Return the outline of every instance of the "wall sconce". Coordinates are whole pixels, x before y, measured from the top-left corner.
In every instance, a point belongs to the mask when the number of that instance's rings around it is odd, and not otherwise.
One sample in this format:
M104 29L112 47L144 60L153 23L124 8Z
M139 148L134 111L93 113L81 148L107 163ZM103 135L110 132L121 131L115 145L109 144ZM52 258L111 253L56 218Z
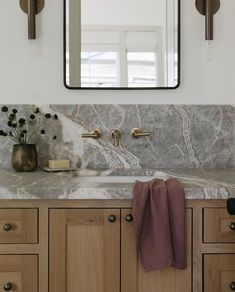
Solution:
M213 40L213 15L219 10L220 6L220 0L196 0L196 7L199 13L205 16L205 39L209 41L212 40Z
M36 39L36 14L40 13L44 7L45 1L46 0L21 0L19 1L21 9L28 15L28 39L31 40Z

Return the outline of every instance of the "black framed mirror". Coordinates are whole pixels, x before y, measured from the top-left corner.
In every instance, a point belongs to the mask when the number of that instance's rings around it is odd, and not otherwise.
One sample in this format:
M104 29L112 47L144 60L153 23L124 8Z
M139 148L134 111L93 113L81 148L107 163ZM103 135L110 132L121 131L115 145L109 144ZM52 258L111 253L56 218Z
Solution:
M178 87L180 83L180 0L96 0L64 0L64 84L69 89L174 89Z

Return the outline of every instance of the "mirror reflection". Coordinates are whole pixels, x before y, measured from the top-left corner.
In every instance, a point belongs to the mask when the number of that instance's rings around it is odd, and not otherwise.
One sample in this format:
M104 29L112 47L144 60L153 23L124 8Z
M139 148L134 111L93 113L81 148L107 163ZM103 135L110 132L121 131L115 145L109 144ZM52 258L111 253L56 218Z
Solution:
M74 88L173 88L177 86L179 82L179 7L178 0L92 0L65 0L65 83L67 87Z

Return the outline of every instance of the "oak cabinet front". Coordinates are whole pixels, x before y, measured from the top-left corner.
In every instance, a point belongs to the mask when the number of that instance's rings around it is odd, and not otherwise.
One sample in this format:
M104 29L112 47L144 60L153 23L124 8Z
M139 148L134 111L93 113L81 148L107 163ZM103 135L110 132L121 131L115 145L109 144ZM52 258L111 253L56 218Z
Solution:
M204 256L204 292L230 292L235 290L235 254L208 254Z
M183 270L168 268L159 271L144 273L137 252L133 220L131 213L132 201L122 200L22 200L16 201L2 200L0 211L0 292L8 291L21 292L226 292L235 291L235 215L229 215L226 209L226 200L186 200L187 221L187 269Z
M50 237L49 282L50 292L120 292L120 209L54 209L50 211Z
M0 291L28 292L38 292L38 255L0 255Z
M192 265L191 261L192 249L192 211L187 208L187 269L183 270L179 270L174 268L166 268L159 271L149 272L145 273L138 258L136 246L136 239L134 229L130 219L131 209L122 210L121 247L121 275L122 281L121 283L122 287L121 291L124 292L192 292Z
M173 268L169 268L154 272L146 273L143 270L138 258L134 228L131 216L131 209L52 209L50 212L50 237L49 282L50 292L121 292L192 292L192 269L191 256L192 232L191 228L192 222L192 211L187 208L187 240L188 244L187 253L188 262L187 269L183 270L177 270Z
M35 207L34 209L0 209L0 244L24 244L37 243L38 239L38 211Z
M235 216L229 214L226 208L204 208L204 242L213 243L235 243Z

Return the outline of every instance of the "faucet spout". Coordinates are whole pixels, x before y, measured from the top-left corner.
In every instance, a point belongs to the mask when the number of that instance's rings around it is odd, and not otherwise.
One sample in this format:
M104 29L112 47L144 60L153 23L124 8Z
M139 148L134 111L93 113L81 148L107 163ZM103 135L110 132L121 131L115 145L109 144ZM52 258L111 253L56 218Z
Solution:
M111 136L112 140L114 146L117 147L120 145L120 141L122 134L120 129L115 128L115 130L114 128L111 132Z

